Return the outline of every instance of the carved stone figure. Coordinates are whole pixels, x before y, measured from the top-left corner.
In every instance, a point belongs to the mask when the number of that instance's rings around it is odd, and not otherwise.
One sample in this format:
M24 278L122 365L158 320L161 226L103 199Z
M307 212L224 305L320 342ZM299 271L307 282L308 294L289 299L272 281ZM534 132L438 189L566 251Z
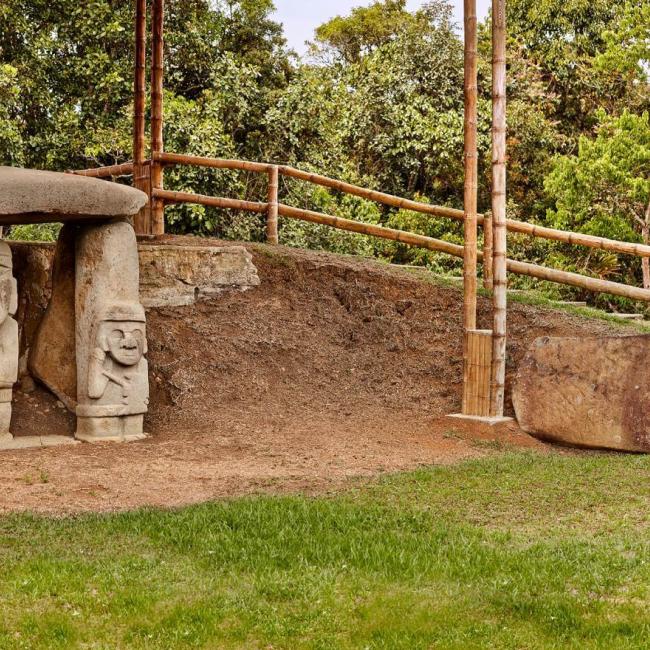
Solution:
M11 440L10 430L12 393L13 386L17 380L18 368L18 326L13 317L17 310L17 291L16 282L12 275L12 253L6 242L0 242L0 441Z
M149 395L145 311L139 301L139 266L136 241L132 226L126 222L116 222L102 225L83 228L76 239L76 283L77 438L86 441L124 441L144 438L143 422L148 406Z

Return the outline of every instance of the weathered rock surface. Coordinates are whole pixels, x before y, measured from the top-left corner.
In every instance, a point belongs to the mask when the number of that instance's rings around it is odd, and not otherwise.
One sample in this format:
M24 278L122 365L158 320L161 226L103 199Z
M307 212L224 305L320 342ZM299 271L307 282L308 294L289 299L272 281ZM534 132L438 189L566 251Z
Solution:
M74 175L9 167L0 167L0 224L10 224L72 221L121 218L135 215L146 204L147 198L144 193L124 185Z
M48 307L33 338L33 344L29 352L28 367L31 374L46 386L73 412L76 407L77 375L75 362L75 243L77 232L77 226L68 224L61 230L57 244L52 267L52 292Z
M650 363L650 336L626 337L560 338L538 338L527 353L519 368L513 389L513 403L519 424L525 431L539 438L575 446L650 453L650 385L647 380Z
M245 290L259 285L260 281L250 253L243 246L211 247L184 247L169 245L145 245L140 247L140 296L142 304L146 307L183 306L191 304L198 300L212 297L228 289L236 289Z

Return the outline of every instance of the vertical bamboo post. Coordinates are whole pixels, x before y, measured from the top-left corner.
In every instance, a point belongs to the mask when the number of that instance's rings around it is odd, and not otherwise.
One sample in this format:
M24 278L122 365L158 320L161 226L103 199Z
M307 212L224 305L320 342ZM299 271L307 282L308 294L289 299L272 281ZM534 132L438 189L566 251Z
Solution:
M161 163L154 160L155 154L163 152L163 68L164 46L163 34L164 18L164 0L152 0L152 49L151 92L151 150L152 154L151 177L151 189L163 189L163 167ZM151 199L151 235L164 235L164 202L159 199Z
M484 217L483 231L484 235L483 258L483 285L485 289L491 291L493 287L493 222L491 213L487 213Z
M506 346L507 278L506 181L506 0L493 0L492 9L492 41L493 53L492 72L493 82L492 103L493 107L492 144L492 213L494 238L493 263L493 348L492 371L492 416L503 417L506 367Z
M133 170L134 186L150 195L148 172L144 165L145 155L145 117L146 95L146 0L136 0L135 35L135 51L134 100L133 145L133 158L134 166ZM150 230L150 207L146 205L134 219L134 227L137 235L148 234Z
M267 222L266 227L267 243L276 245L279 243L278 228L279 196L279 167L276 165L272 165L269 170L268 201Z
M477 290L477 188L478 183L477 152L477 29L476 0L464 0L464 181L464 275L463 336L464 360L463 381L464 385L463 414L472 415L472 401L467 397L470 393L468 386L472 379L470 372L469 343L468 332L476 330Z

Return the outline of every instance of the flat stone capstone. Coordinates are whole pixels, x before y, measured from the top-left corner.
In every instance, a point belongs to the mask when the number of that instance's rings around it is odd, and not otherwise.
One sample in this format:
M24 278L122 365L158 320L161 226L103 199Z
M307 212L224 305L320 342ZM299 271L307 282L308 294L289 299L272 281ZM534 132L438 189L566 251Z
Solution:
M9 167L0 167L0 225L113 219L130 217L138 213L145 205L147 200L146 194L130 187L96 179L76 175Z

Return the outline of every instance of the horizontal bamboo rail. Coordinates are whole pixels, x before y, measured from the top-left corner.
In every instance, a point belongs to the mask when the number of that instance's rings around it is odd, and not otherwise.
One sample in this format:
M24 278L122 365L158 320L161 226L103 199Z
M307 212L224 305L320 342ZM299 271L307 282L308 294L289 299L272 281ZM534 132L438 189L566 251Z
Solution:
M153 189L152 193L153 197L162 200L166 203L191 203L225 209L232 209L260 213L266 213L268 209L268 204L264 203L217 197L213 197L191 193L179 192L157 189Z
M154 154L154 160L163 164L170 165L186 165L220 169L227 169L247 171L262 173L268 173L273 165L267 164L240 160L218 159L163 152Z
M279 173L284 176L308 182L380 203L388 206L463 221L465 211L452 208L423 203L368 189L321 175L283 165L278 167ZM650 258L650 246L631 242L625 242L579 233L569 232L514 220L508 218L506 225L508 231L562 242L567 244L580 245L612 252ZM248 161L205 158L194 156L162 153L155 155L153 159L165 164L191 165L222 169L229 169L268 173L273 165ZM483 225L486 216L477 214L477 223Z
M391 240L410 245L448 254L458 258L464 258L464 246L422 235L342 218L308 210L296 208L280 203L277 208L280 216L302 220L360 234ZM616 295L639 301L650 302L650 290L644 289L574 273L549 268L534 264L507 259L507 270L512 273L584 289L589 291ZM235 209L263 214L267 213L269 204L180 192L153 190L154 197L169 203L193 203L225 209ZM480 251L477 258L482 261L483 255Z
M449 254L456 257L462 258L464 254L464 246L454 244L430 237L326 215L320 213L294 208L280 204L279 209L280 215L330 226L335 228L382 238ZM591 291L617 295L640 301L650 302L650 290L630 286L622 284L549 268L533 264L507 259L507 268L509 272L585 289ZM478 258L482 260L482 253L478 252Z
M107 178L117 176L124 176L133 174L134 166L134 162L126 162L126 163L110 166L95 168L80 170L71 170L67 173L94 178Z

